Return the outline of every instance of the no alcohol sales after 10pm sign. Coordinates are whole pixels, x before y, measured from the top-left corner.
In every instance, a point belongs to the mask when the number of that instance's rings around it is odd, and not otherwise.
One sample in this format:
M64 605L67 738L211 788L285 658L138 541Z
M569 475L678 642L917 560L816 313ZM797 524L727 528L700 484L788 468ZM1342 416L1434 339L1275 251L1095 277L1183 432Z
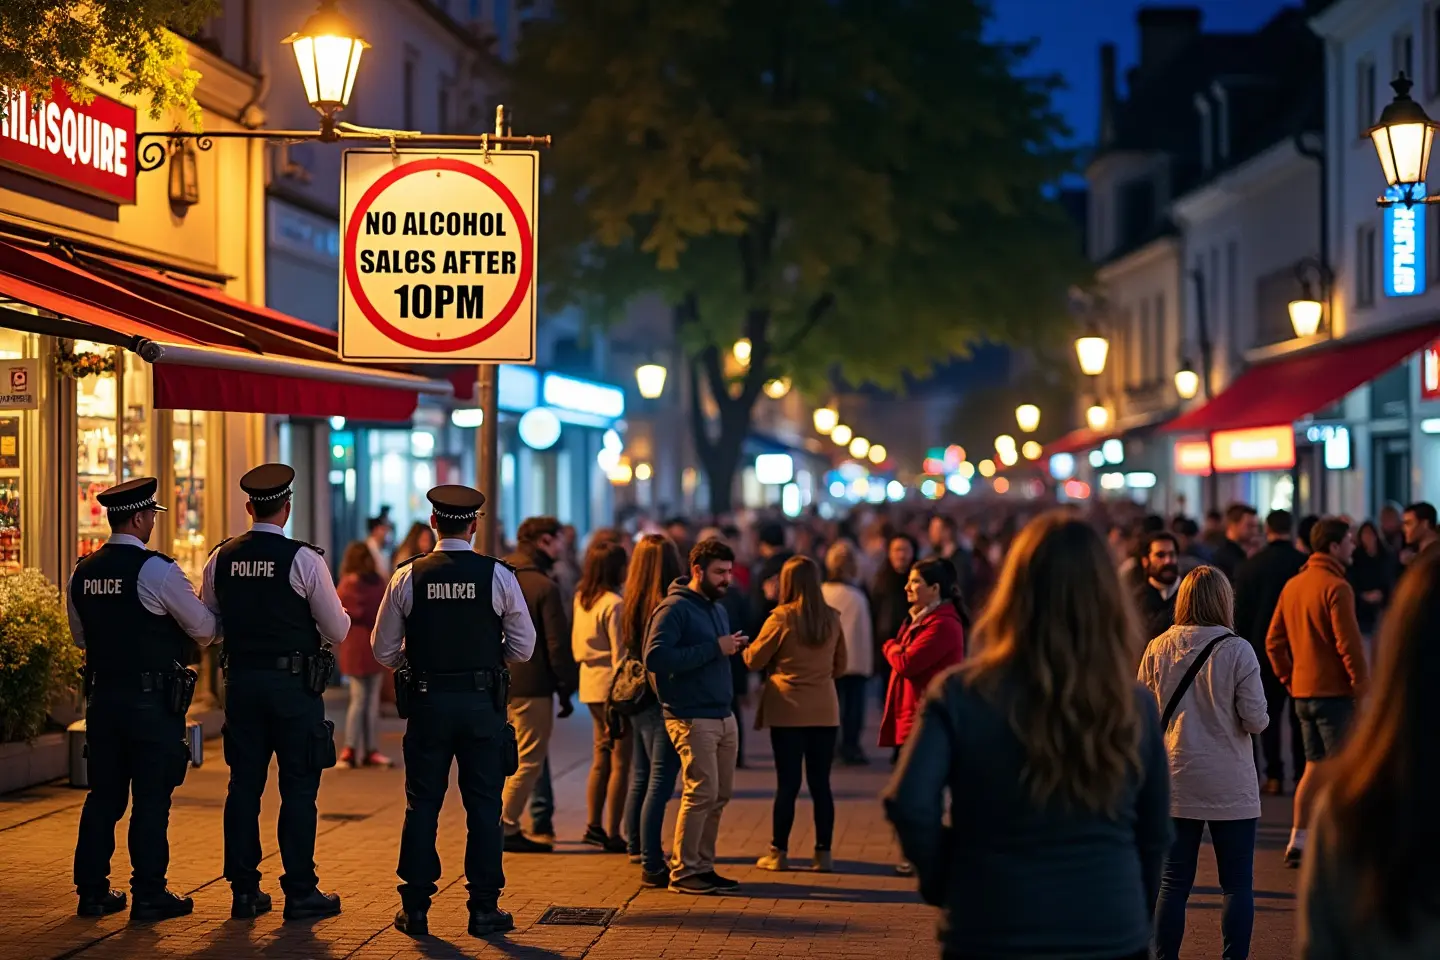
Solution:
M376 149L346 151L343 162L340 345L343 359L360 361L533 363L535 357L538 154L531 151L453 152Z

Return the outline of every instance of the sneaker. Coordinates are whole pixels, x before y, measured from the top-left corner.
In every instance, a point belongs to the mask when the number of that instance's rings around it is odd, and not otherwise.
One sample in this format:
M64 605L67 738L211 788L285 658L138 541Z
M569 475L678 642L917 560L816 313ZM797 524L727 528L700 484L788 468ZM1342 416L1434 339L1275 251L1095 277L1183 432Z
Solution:
M1290 869L1298 869L1302 863L1303 852L1301 848L1291 846L1286 849L1284 857L1285 866Z
M153 922L192 914L194 903L192 898L179 896L168 890L142 897L137 896L131 910L131 921L136 922Z
M734 880L723 876L712 870L702 875L702 877L718 889L724 891L737 889L740 885L739 881Z
M628 845L624 838L618 835L613 835L608 838L603 848L606 853L615 854L625 854L628 850Z
M555 839L557 835L553 823L548 820L533 824L529 833L534 836L545 838L553 845Z
M642 869L641 876L641 883L642 887L657 889L663 889L669 884L669 873L668 869L662 869L653 873Z
M529 838L522 833L516 833L505 836L503 843L503 851L510 853L552 853L554 849L553 845Z
M834 873L834 864L833 853L828 850L815 850L811 868L813 872Z
M788 853L772 846L767 854L758 859L756 865L760 869L770 871L782 872L789 870Z
M126 894L118 890L111 889L103 893L95 894L82 894L77 905L77 916L86 917L100 917L119 912L125 909L127 902Z
M643 864L643 858L642 854L632 852L628 854L628 859L631 864Z
M910 862L901 860L896 866L895 869L896 874L903 877L909 877L915 875L915 868Z
M354 749L350 747L345 747L342 751L337 762L337 767L344 769L355 769L357 765L356 762L356 755Z
M471 908L469 914L468 932L472 936L481 937L497 933L503 933L513 930L515 925L512 915L498 907L481 909Z
M705 876L693 875L677 880L671 880L668 885L668 889L672 892L695 895L706 895L715 894L718 888Z
M604 830L598 826L592 825L587 828L585 833L582 838L582 842L588 845L602 848L606 846L610 839Z
M377 750L373 750L365 757L364 764L367 766L374 766L388 768L394 768L394 763L392 759Z
M261 891L257 891L250 893L232 893L232 919L251 919L261 914L268 913L272 909L273 903L271 896Z

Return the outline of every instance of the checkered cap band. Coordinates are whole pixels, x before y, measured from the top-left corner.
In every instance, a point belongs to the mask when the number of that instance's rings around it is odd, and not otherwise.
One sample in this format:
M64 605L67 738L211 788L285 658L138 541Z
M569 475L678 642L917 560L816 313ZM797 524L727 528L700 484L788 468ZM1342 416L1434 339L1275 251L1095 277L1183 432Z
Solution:
M438 517L449 520L467 520L474 519L478 513L478 508L465 512L457 512L442 510L432 505L433 514Z
M153 496L145 500L135 503L115 506L106 508L107 514L120 514L136 512L143 510L156 508L158 505L156 498Z
M291 495L293 487L287 486L278 492L261 495L250 495L249 498L252 502L266 502L276 500Z

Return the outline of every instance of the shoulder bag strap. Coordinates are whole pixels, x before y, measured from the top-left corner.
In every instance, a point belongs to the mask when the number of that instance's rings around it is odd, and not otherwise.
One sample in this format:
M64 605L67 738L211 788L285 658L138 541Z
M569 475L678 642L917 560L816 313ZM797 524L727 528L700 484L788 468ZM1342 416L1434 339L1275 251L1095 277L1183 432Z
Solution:
M1183 676L1166 704L1162 717L1162 730L1167 730L1181 700L1190 687L1216 647L1223 641L1237 636L1231 632L1213 639L1204 647Z

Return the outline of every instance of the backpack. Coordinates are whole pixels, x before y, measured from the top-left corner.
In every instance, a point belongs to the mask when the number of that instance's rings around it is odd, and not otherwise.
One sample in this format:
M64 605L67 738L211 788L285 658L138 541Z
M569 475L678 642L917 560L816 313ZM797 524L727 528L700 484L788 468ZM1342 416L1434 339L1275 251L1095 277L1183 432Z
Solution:
M626 717L637 715L658 702L658 697L655 692L643 663L629 656L627 651L627 656L616 665L607 699L608 705L621 715ZM657 606L656 611L651 613L651 622L661 607Z

